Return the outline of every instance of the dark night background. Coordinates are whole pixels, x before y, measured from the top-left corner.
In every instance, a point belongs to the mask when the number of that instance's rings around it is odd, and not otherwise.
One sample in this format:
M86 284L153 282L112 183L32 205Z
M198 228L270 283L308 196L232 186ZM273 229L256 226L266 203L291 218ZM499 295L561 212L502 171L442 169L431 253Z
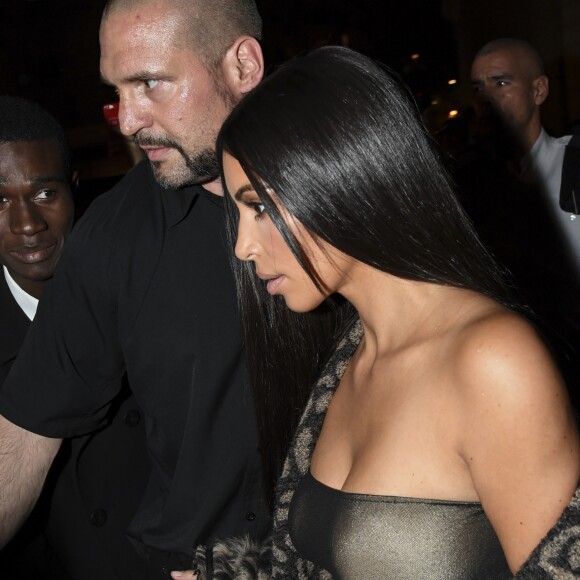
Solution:
M264 50L268 67L306 49L326 44L344 44L380 60L401 73L410 85L422 110L437 104L438 123L444 121L449 110L469 106L468 66L475 49L494 36L521 36L531 41L546 55L553 93L545 110L554 117L550 124L561 131L569 121L580 116L578 98L565 95L579 95L578 73L575 82L571 73L578 70L580 47L577 31L580 26L580 1L570 0L441 0L257 0L264 20ZM99 82L98 28L104 0L0 0L0 93L20 95L38 101L54 114L69 131L72 145L84 172L97 174L107 170L90 163L90 159L110 156L109 130L103 121L101 105L115 99L112 89ZM460 81L451 87L446 83L452 77ZM420 54L419 58L412 61L411 54Z

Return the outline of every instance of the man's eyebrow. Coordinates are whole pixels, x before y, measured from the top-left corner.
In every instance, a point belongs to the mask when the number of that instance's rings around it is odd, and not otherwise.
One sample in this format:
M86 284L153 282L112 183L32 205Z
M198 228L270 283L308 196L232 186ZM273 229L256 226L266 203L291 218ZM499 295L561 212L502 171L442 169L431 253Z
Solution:
M254 191L254 189L250 183L246 183L246 185L242 185L234 195L234 199L239 202L246 191Z
M37 184L54 183L54 182L66 184L67 180L61 175L56 174L54 175L50 175L42 176L44 175L35 176L25 181L26 184ZM6 185L12 182L8 179L0 177L0 185Z
M30 183L40 184L50 182L56 182L65 183L68 181L62 175L56 174L54 175L48 175L42 176L44 175L35 176L29 180L29 184Z
M490 78L494 80L498 80L513 79L514 75L511 73L497 73L499 74L492 75Z
M160 80L167 77L157 72L150 70L141 70L133 73L127 77L123 77L120 82L125 83L131 83L140 81L151 80ZM110 86L116 86L111 82L102 76L101 72L100 77L102 82Z
M493 81L508 80L512 80L516 77L511 73L499 73L489 76L488 78ZM484 84L484 81L477 79L472 79L471 82L472 86L478 86Z

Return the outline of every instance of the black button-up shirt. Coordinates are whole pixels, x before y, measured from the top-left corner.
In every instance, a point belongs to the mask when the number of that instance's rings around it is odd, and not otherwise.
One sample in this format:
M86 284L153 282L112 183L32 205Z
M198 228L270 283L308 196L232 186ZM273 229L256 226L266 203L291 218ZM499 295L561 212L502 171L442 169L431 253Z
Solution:
M69 239L55 275L40 304L38 312L16 364L0 393L0 413L11 421L31 431L50 437L68 437L92 431L102 425L110 402L119 390L125 371L144 416L153 471L140 508L131 525L129 534L141 543L161 550L189 553L195 544L209 542L214 538L247 533L258 538L265 533L268 520L261 491L261 479L252 396L246 378L234 284L228 261L224 230L223 200L198 186L175 191L162 189L155 181L147 163L142 163L106 194L96 200L77 225Z

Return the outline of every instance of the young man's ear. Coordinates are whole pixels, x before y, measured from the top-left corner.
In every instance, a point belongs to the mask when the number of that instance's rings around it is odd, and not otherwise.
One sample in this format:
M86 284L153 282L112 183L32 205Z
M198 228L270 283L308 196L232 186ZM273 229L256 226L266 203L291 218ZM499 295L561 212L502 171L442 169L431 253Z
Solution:
M543 75L533 80L534 92L534 101L537 106L541 105L546 99L549 93L549 81L547 76Z
M264 61L261 47L259 41L253 37L243 36L237 39L228 51L222 63L225 82L232 93L239 98L253 89L262 80L264 73Z

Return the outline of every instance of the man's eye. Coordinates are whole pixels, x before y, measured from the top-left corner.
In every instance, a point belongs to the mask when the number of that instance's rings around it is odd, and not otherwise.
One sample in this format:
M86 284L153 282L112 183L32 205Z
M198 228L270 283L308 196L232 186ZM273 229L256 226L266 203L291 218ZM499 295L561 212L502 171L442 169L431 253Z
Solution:
M144 83L147 87L150 90L156 87L159 81L157 80L147 79L149 80L145 80Z
M39 191L36 195L34 199L37 200L41 200L41 201L50 199L55 196L56 191L49 189L45 189L40 191Z

